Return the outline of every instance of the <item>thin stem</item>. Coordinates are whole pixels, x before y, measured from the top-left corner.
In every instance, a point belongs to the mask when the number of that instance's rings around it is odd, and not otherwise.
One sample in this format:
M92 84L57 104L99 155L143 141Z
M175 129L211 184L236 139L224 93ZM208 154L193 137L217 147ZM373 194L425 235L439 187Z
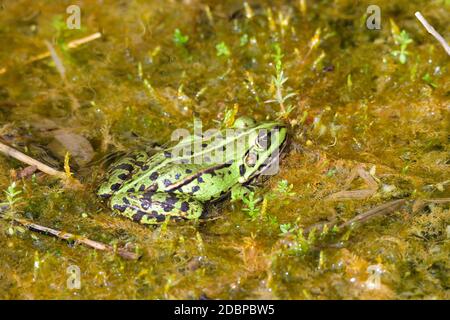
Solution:
M67 44L68 49L73 49L81 45L92 41L98 39L102 37L102 33L98 32L88 36L78 39L72 41ZM34 62L48 58L52 55L49 51L47 51L34 56L27 61L26 60L25 64L29 64ZM6 73L8 68L4 67L0 69L0 75Z
M324 230L325 226L329 229L331 229L336 226L340 229L351 226L356 223L360 224L369 220L375 217L388 214L393 212L408 201L407 199L397 199L389 202L378 206L362 213L347 221L339 224L337 219L333 219L332 221L325 223L320 223L312 225L304 229L304 234L308 234L310 232L314 229L320 231ZM435 199L423 199L425 200L417 199L412 202L420 207L425 203L430 203L443 204L450 203L450 198L439 198ZM419 209L413 209L413 213L414 212Z
M400 199L398 200L394 200L376 207L356 216L353 218L339 225L339 229L345 228L345 227L353 225L355 223L361 223L366 221L376 216L384 215L390 213L394 211L407 201L404 199Z
M439 42L446 51L449 56L450 56L450 47L444 38L435 30L433 26L431 26L419 11L414 14L417 18L431 35Z
M71 91L71 87L69 82L67 80L66 75L66 71L62 61L58 55L55 49L51 43L45 39L45 43L55 64L55 66L58 72L59 73L64 85L64 89L71 100L72 102L73 109L76 110L80 108L80 105L77 99L73 94Z
M0 142L0 152L1 152L18 160L32 166L36 166L38 170L39 170L50 175L52 175L62 179L66 179L67 177L65 173L54 169L34 159L19 151L4 144Z
M20 224L25 227L32 231L42 232L43 233L48 234L67 241L72 241L72 240L76 242L98 250L111 252L115 251L113 247L109 245L89 239L84 237L61 231L47 227L39 225L24 219L17 218L13 218L13 221ZM132 260L136 260L139 259L139 255L135 253L128 251L124 249L117 249L117 252L121 257Z

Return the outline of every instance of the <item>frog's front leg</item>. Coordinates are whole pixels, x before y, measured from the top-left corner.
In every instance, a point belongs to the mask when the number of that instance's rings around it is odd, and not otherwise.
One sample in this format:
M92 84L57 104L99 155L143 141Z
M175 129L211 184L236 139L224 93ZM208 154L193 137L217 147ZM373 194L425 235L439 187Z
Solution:
M147 192L137 193L119 193L112 196L110 201L110 205L112 209L129 218L136 222L144 224L156 224L165 221L166 217L181 220L179 219L195 220L206 215L206 212L202 203L186 195L181 194L158 192L153 193Z
M231 201L233 202L239 200L241 200L248 195L251 191L250 189L245 186L241 185L242 184L237 184L231 188Z

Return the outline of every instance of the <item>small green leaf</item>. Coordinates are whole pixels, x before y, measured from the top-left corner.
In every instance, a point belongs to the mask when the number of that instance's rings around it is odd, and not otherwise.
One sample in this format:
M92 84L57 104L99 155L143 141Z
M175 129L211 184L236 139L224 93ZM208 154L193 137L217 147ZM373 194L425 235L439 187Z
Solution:
M245 46L249 41L249 39L248 34L245 34L241 36L240 39L240 46Z
M216 45L217 55L218 56L227 56L227 57L231 55L231 53L229 49L225 43L223 42L222 42Z
M282 233L283 234L287 233L291 231L291 224L289 223L285 224L282 224L279 226Z
M293 188L293 184L289 184L287 180L284 179L279 181L277 186L276 191L281 194L288 196L294 196L295 194L295 192L291 192Z
M173 39L174 43L179 46L183 46L188 43L189 38L187 35L183 35L181 31L177 28L174 32Z
M426 73L422 78L423 82L424 81L429 85L434 88L437 88L437 86L433 81L429 73Z

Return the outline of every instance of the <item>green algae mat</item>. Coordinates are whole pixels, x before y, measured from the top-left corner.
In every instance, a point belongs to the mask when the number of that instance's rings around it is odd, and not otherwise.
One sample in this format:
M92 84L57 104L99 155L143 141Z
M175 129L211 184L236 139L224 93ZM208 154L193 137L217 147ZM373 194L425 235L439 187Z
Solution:
M442 37L450 41L450 4L449 0L299 1L78 1L73 6L65 1L0 1L0 142L56 171L30 165L7 154L0 155L0 299L450 299L450 57L443 46L414 15L418 10ZM206 205L209 213L199 220L195 210L191 219L157 219L158 225L142 225L143 218L124 213L137 192L117 200L115 208L96 194L102 182L109 181L108 188L123 190L115 185L123 172L108 172L108 166L122 155L132 152L164 155L177 129L194 132L197 127L227 129L249 116L257 123L276 123L275 128L286 128L288 137L276 175L255 181L247 191ZM197 190L206 198L207 190L230 191L224 180L242 183L242 171L219 172L217 167L207 172L206 188L199 179L185 202L193 207L192 196ZM260 158L248 151L241 156L250 167ZM148 170L147 162L134 159L131 169ZM166 159L158 162L159 168L168 168ZM173 207L187 213L185 203ZM175 167L175 176L181 173L181 165Z

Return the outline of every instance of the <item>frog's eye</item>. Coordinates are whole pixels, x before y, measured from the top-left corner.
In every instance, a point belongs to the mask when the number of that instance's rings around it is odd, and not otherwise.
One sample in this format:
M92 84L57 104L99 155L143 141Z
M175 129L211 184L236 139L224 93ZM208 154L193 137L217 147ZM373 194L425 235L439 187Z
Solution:
M244 159L245 163L248 167L254 167L258 159L258 155L256 153L250 152L248 153L247 153Z

